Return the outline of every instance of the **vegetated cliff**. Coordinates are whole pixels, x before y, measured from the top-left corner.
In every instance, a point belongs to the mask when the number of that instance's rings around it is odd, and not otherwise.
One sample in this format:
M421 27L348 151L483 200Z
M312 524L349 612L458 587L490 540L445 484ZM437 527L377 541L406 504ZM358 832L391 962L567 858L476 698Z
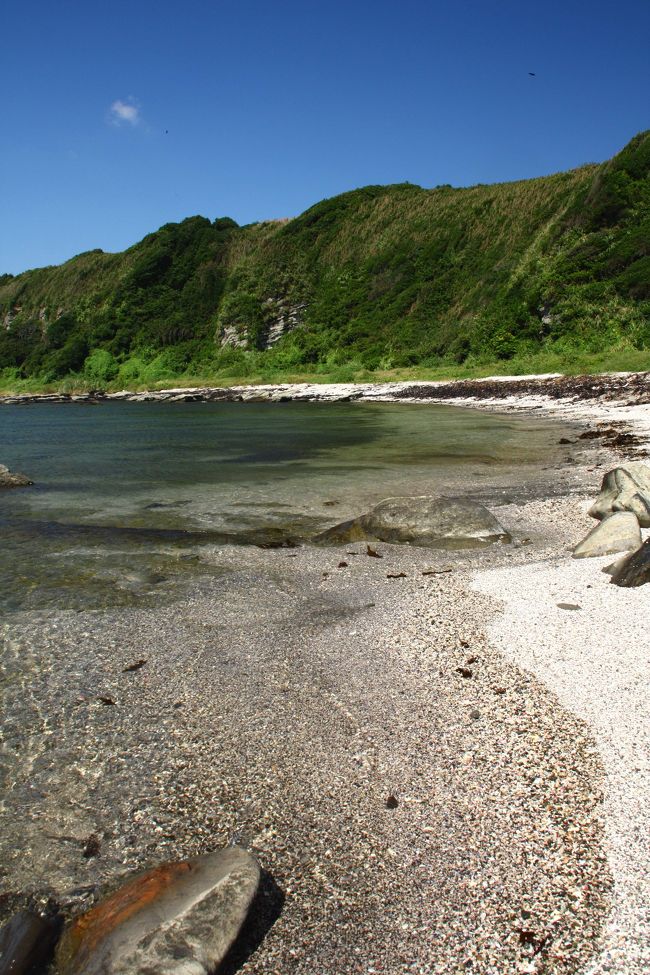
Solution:
M0 277L0 368L6 375L37 376L48 381L78 371L98 383L171 378L184 372L246 371L252 361L286 369L319 362L332 366L349 361L371 368L467 359L497 359L545 348L600 351L619 346L650 348L650 131L638 135L611 161L537 179L459 189L444 185L428 191L412 184L366 187L320 202L295 219L239 226L227 217L212 221L200 216L164 226L121 254L90 251L60 265Z

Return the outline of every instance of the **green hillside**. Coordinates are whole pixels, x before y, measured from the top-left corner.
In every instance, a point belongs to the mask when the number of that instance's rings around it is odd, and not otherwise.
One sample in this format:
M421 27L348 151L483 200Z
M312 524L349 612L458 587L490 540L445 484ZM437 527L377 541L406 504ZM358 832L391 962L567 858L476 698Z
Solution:
M650 348L650 131L637 136L612 161L538 179L460 189L444 186L428 190L409 184L365 187L319 203L295 219L238 227L233 220L196 217L166 225L120 255L91 251L60 265L0 277L0 373L5 383L31 376L45 384L75 374L96 385L154 382L189 375L248 375L261 370L326 371L350 363L369 370L446 363L478 363L554 351L565 355Z

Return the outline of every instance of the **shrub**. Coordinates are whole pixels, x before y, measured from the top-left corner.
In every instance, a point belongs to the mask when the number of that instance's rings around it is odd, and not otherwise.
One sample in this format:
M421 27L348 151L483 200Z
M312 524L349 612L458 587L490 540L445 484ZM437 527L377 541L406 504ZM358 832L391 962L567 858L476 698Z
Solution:
M83 366L83 372L85 377L92 383L107 384L117 376L119 367L117 361L109 352L104 349L94 349L86 359Z

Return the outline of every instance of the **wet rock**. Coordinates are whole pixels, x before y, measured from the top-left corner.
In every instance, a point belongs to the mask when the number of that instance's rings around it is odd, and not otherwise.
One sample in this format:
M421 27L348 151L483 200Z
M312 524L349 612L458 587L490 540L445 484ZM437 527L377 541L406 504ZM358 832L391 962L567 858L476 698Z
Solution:
M625 551L631 551L639 547L641 543L641 534L638 520L636 515L629 511L617 511L600 521L573 550L573 558L580 558L600 556Z
M622 587L637 587L650 581L650 539L647 539L637 550L614 566L610 582Z
M364 517L364 526L369 533L386 542L409 542L416 545L449 548L462 548L486 545L498 541L511 541L510 537L492 514L481 504L461 498L431 497L425 496L413 498L394 498L383 501Z
M147 570L133 570L125 573L117 582L117 586L121 589L136 592L165 581L165 577L155 572Z
M99 855L101 848L101 842L99 838L96 834L91 834L87 839L84 845L83 854L84 858L89 859Z
M590 516L599 519L604 519L613 512L624 511L635 513L641 527L650 527L650 466L641 462L631 462L623 466L610 470L603 478L599 497L589 511Z
M233 944L245 920L259 884L260 872L256 861L241 848L230 848L190 860L164 864L133 878L88 912L75 920L64 933L57 951L57 975L149 975L154 972L170 975L206 975L218 966Z
M343 542L376 540L395 543L410 543L414 545L454 549L484 546L498 541L511 542L510 536L491 513L482 504L464 499L433 496L410 497L385 499L369 512L359 517L332 527L316 537L317 542Z
M59 934L61 923L57 917L42 916L27 910L22 910L13 916L0 931L0 975L36 975L44 970L51 960Z
M7 488L29 486L35 483L25 475L20 473L12 472L4 465L0 464L0 488Z
M316 542L347 543L367 540L369 536L362 524L361 519L351 519L338 524L317 535L314 540Z

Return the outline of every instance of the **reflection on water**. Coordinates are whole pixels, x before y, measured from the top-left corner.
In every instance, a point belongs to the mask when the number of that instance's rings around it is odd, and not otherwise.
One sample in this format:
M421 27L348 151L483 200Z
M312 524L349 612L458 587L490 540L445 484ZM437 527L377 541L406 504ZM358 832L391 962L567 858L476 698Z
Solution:
M503 416L443 406L380 404L116 404L95 407L67 404L0 408L0 461L26 473L36 482L33 488L2 492L0 504L3 555L0 570L0 604L5 608L83 608L143 600L187 572L210 571L200 560L200 546L229 544L277 544L284 539L304 540L320 529L361 511L387 496L399 494L463 493L493 501L503 494L530 491L542 463L553 463L564 427L528 418ZM125 574L136 571L142 578L125 585Z

